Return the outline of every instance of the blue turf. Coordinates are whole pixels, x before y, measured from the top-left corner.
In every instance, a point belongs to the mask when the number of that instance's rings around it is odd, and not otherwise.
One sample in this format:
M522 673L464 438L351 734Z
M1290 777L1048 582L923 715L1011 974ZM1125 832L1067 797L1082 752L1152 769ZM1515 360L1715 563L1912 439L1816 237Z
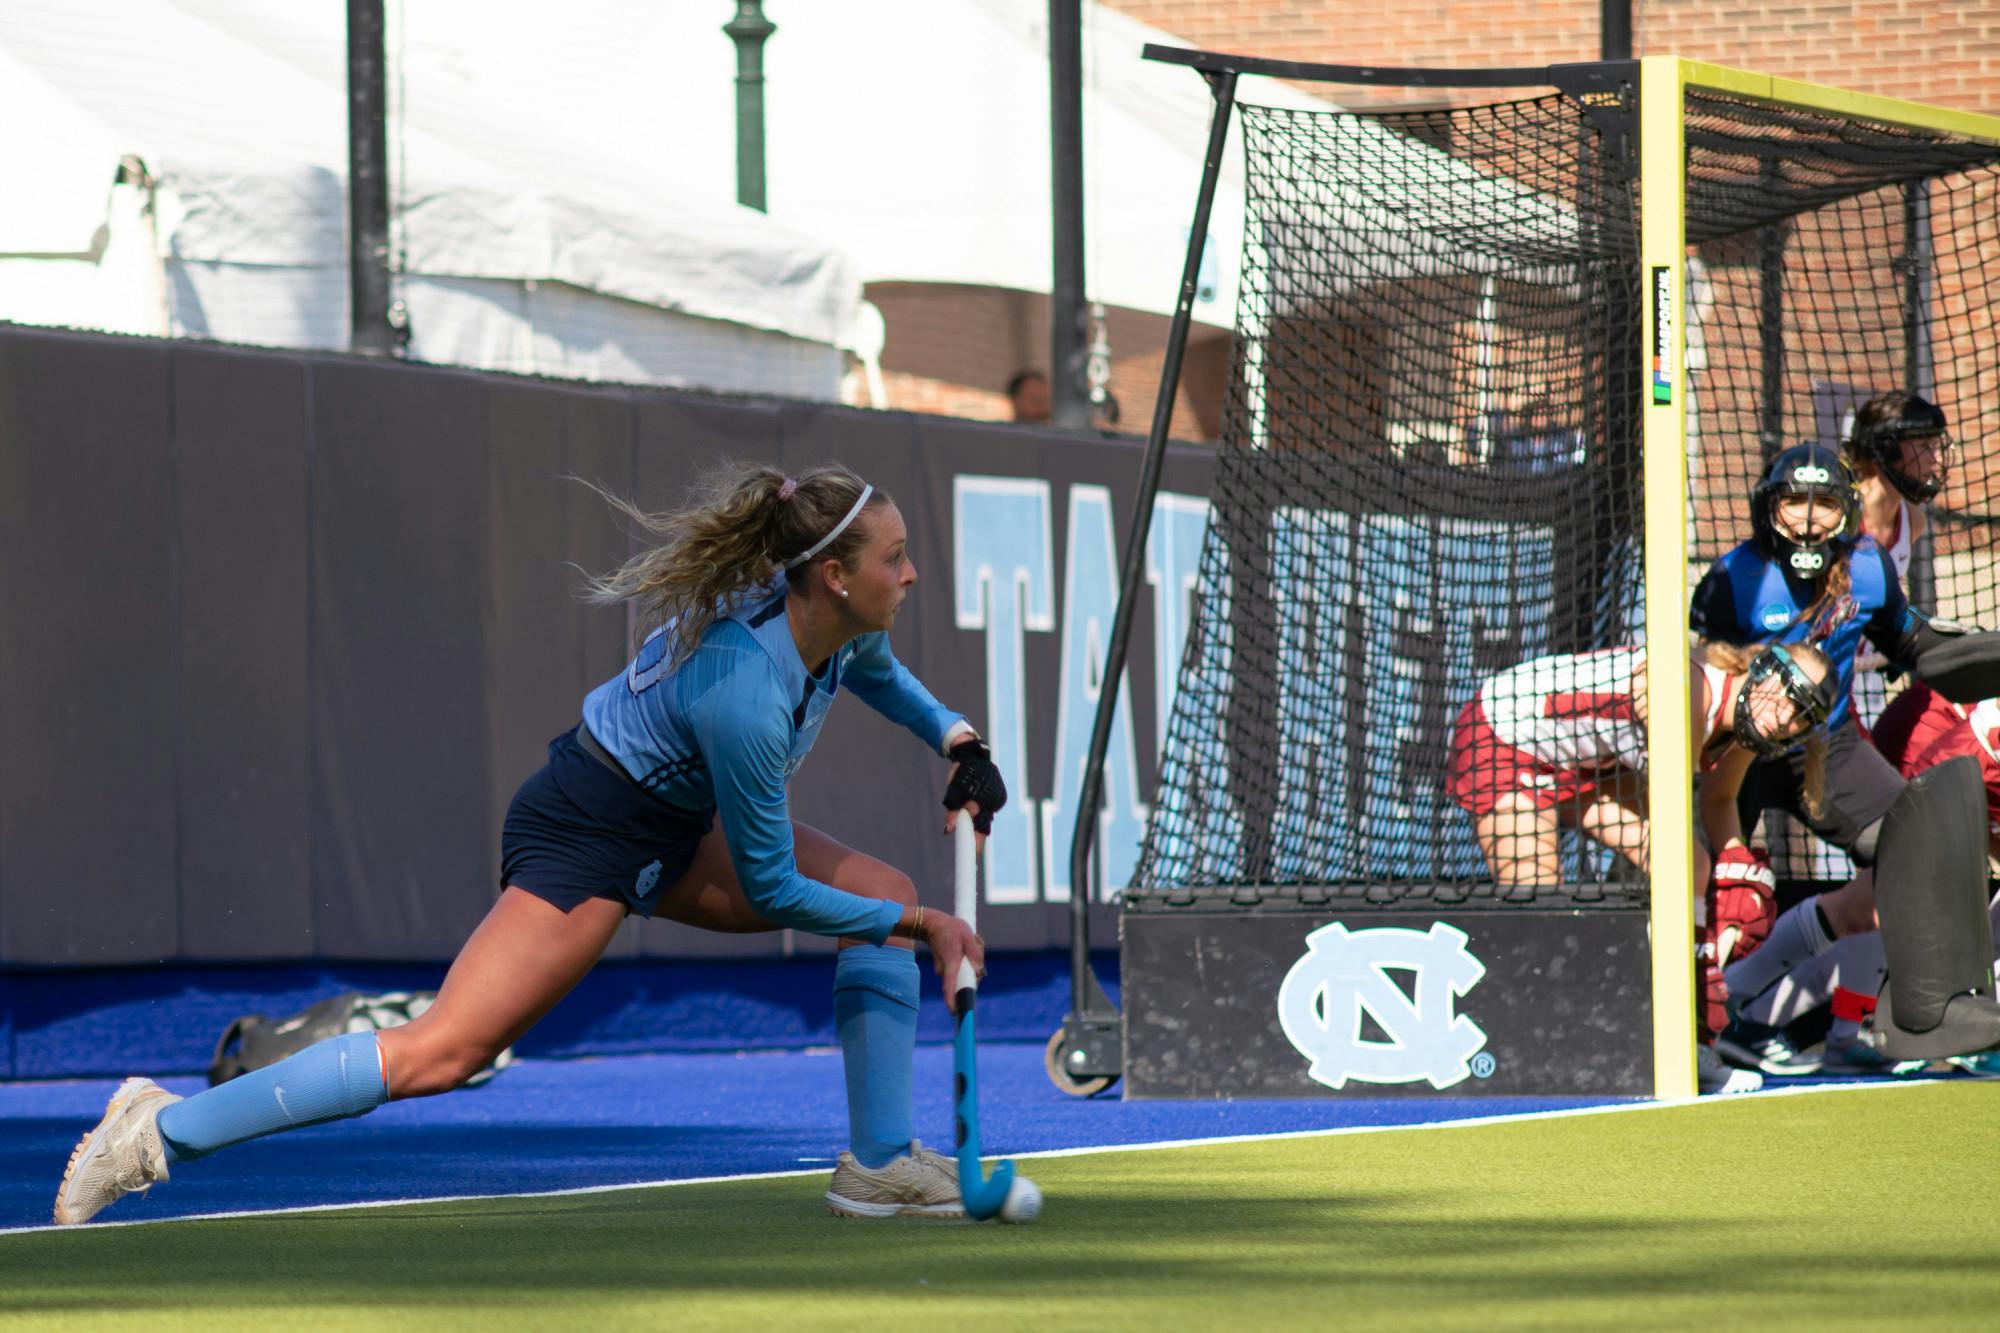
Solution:
M827 1051L739 1055L683 1054L518 1062L486 1087L388 1106L368 1116L259 1140L177 1168L171 1182L105 1213L105 1220L140 1220L206 1212L467 1194L487 1194L831 1166L848 1133L839 1054ZM1124 1102L1112 1096L1080 1101L1057 1092L1044 1077L1040 1044L983 1043L980 1050L981 1124L988 1154L1346 1126L1421 1123L1525 1111L1610 1104L1625 1099L1420 1097L1279 1102ZM69 1149L99 1115L117 1079L0 1084L0 1227L45 1224ZM950 1150L950 1046L924 1045L916 1056L916 1134L941 1149ZM161 1080L178 1094L199 1090L203 1080L184 1077Z

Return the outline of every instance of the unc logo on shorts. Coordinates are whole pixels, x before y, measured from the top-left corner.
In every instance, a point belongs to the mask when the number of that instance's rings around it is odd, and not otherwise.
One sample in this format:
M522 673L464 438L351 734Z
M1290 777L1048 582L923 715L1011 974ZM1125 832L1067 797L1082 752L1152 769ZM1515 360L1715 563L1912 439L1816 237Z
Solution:
M656 859L641 870L635 882L635 890L638 895L643 897L651 892L659 882L663 868L660 860Z
M1467 934L1448 924L1436 921L1427 932L1389 927L1350 931L1340 922L1321 927L1307 935L1308 952L1291 967L1281 986L1276 1007L1283 1032L1294 1047L1311 1060L1308 1077L1336 1090L1349 1081L1402 1084L1427 1079L1436 1090L1453 1086L1471 1075L1471 1059L1486 1044L1486 1034L1470 1017L1454 1012L1454 997L1463 996L1484 977L1485 966L1466 949ZM1415 972L1414 1001L1386 973L1391 967ZM1363 1010L1389 1038L1386 1042L1362 1039Z

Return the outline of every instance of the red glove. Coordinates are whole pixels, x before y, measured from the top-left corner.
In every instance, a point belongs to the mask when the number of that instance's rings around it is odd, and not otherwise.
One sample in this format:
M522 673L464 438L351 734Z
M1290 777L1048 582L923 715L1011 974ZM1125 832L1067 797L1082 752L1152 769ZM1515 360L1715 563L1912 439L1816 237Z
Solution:
M1734 846L1717 855L1704 897L1706 922L1697 933L1697 977L1700 990L1702 1040L1709 1041L1729 1024L1728 990L1724 974L1725 963L1751 954L1763 943L1776 919L1775 877L1764 850Z
M1698 994L1699 1039L1703 1045L1710 1044L1728 1025L1730 1017L1728 1006L1728 992L1722 969L1716 962L1716 951L1713 942L1705 941L1697 945L1696 955Z
M1716 856L1706 896L1707 925L1700 938L1721 945L1733 942L1725 957L1717 957L1720 965L1751 954L1763 943L1776 920L1775 877L1764 850L1738 846L1726 849Z

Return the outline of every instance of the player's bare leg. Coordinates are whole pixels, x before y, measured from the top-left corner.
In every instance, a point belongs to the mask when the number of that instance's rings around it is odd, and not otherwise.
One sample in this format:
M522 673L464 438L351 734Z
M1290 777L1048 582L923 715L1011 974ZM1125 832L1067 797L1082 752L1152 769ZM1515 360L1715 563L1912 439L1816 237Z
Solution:
M1649 825L1644 776L1635 772L1622 772L1595 787L1585 800L1576 821L1576 827L1588 836L1617 852L1642 872L1649 866Z
M590 897L567 912L516 886L505 890L455 958L434 1004L411 1023L378 1033L392 1099L434 1095L460 1086L521 1036L566 995L597 962L626 915L624 902Z
M1558 813L1551 807L1539 806L1529 796L1503 796L1488 813L1475 817L1474 831L1497 884L1504 886L1550 885L1559 882L1561 871Z
M331 1037L279 1062L185 1099L169 1096L147 1079L127 1079L109 1103L104 1116L73 1152L57 1195L54 1218L65 1225L86 1222L117 1199L170 1178L168 1168L252 1138L368 1113L390 1097L432 1094L456 1086L484 1066L561 998L596 960L624 915L623 904L592 898L567 913L517 888L507 889L463 949L432 1008L406 1027Z

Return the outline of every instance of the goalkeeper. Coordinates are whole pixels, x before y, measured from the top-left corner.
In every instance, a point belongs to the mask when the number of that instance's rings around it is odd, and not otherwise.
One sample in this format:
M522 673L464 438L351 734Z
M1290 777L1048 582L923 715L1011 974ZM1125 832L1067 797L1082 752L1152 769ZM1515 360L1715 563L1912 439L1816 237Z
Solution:
M1863 637L1897 670L1911 671L1951 698L1975 699L2000 693L2000 637L1922 615L1909 606L1888 554L1860 530L1861 500L1846 462L1830 450L1806 443L1775 457L1750 497L1753 538L1727 552L1704 577L1693 598L1692 627L1704 637L1743 644L1810 642L1822 648L1838 672L1836 702L1827 723L1826 802L1817 812L1803 799L1803 770L1797 757L1759 760L1748 769L1738 799L1740 824L1752 829L1765 809L1785 809L1853 858L1861 870L1847 886L1799 903L1779 918L1762 949L1729 965L1725 978L1732 1002L1753 998L1840 936L1875 928L1877 889L1892 895L1882 919L1888 971L1923 1001L1907 1015L1919 1026L1899 1037L1903 1050L1974 1042L1956 1055L2000 1043L2000 1005L1974 995L1981 987L1960 947L1943 943L1933 924L1962 917L1970 858L1976 858L1983 883L1984 848L1952 833L1929 839L1917 830L1942 818L1940 800L1957 810L1958 797L1906 793L1904 781L1863 736L1851 713L1851 681ZM1776 1073L1807 1072L1780 1032L1738 1019L1718 1042L1718 1051L1743 1066ZM1896 872L1877 877L1878 859Z
M833 977L835 1023L844 1058L851 1136L826 1195L830 1210L853 1216L963 1217L955 1164L912 1138L911 1076L920 986L912 945L921 938L947 978L964 958L981 967L984 947L962 919L920 906L908 877L789 817L785 784L811 748L836 694L844 687L955 763L946 783L947 828L963 815L985 833L1006 792L985 748L962 717L945 709L891 654L886 634L916 577L898 507L843 467L820 467L795 480L766 467L725 470L708 500L662 518L619 507L664 542L592 586L600 602L633 601L660 624L625 670L585 698L582 724L551 742L549 763L520 787L503 823L501 896L455 960L432 1008L402 1028L342 1035L183 1101L145 1079L128 1079L72 1155L55 1203L57 1223L82 1223L125 1194L167 1180L170 1167L265 1134L365 1114L393 1097L427 1096L459 1087L553 1007L594 964L629 913L730 933L795 928L842 939Z

